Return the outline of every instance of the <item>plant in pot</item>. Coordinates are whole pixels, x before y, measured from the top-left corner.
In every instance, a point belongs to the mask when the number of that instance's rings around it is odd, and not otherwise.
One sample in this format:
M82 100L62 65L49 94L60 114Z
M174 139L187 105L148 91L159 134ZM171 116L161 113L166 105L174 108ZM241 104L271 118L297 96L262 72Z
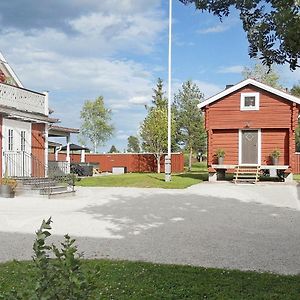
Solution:
M13 198L15 195L15 191L17 184L16 180L8 177L7 175L7 171L5 171L4 178L1 178L0 181L0 197L7 198Z
M278 165L279 163L279 158L281 154L282 153L278 150L280 149L275 149L271 154L272 161L273 165Z
M218 164L220 165L224 164L225 151L222 149L218 149L216 153L216 155L218 159Z

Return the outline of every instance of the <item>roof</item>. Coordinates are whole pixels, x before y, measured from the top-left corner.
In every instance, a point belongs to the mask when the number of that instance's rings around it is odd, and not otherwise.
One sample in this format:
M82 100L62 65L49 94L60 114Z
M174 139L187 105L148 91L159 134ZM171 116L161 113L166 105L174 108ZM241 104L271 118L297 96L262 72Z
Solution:
M23 88L23 84L21 82L18 77L8 63L1 52L0 53L0 64L2 63L3 65L6 69L9 74L14 80L16 82L17 86Z
M75 128L61 127L63 126L52 125L49 129L49 136L66 136L72 133L78 134L79 133L79 129Z
M59 119L53 118L51 118L45 115L38 113L27 112L19 110L18 109L2 105L0 105L0 114L1 114L8 118L19 119L24 120L22 121L34 122L51 123L55 123L59 122Z
M246 79L231 87L213 96L198 104L198 108L202 108L226 96L248 85L252 85L259 88L290 101L295 103L300 104L300 99L286 92L279 90L267 85L257 81L253 79Z

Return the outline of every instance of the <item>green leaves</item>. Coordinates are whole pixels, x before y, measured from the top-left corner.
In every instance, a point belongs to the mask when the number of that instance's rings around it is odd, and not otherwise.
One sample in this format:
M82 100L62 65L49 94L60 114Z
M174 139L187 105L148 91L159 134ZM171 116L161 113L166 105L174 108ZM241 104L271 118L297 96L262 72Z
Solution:
M216 15L221 19L228 16L232 7L236 8L240 13L240 17L249 42L249 57L254 58L259 57L266 66L270 67L273 63L282 64L289 63L290 69L294 70L299 67L300 47L299 41L300 27L300 6L298 1L292 0L226 0L178 0L185 4L194 3L196 8Z
M111 123L111 110L104 107L104 100L102 96L101 96L94 100L95 101L90 100L86 100L81 111L80 116L82 120L81 131L82 135L90 140L94 146L94 150L96 153L98 145L104 145L107 140L112 136L114 129L113 125Z

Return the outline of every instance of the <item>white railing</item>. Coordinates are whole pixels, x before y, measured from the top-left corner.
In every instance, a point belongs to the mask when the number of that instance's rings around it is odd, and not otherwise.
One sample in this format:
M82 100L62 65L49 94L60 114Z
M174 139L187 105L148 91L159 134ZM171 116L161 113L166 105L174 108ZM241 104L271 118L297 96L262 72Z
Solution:
M66 161L48 161L48 176L63 176L69 174L70 174L70 163Z
M47 108L48 104L47 101L47 96L43 94L24 89L1 83L0 84L0 105L11 107L15 108L19 110L24 111L39 113L46 115L48 115Z

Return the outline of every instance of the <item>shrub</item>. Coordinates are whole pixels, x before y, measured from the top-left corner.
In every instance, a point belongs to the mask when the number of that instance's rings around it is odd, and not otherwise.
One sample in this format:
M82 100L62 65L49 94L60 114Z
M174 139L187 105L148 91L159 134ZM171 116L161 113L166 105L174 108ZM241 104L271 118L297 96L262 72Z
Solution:
M67 299L70 300L89 299L95 288L96 271L91 272L83 271L81 263L82 254L77 253L78 250L75 244L75 239L71 239L69 235L65 235L60 249L53 244L49 245L46 244L46 240L51 234L51 217L47 221L43 220L42 225L36 233L36 238L33 245L34 254L33 258L34 266L34 277L29 280L35 280L35 289L28 291L13 291L8 295L6 295L6 299L39 299L48 300L52 299L63 300Z
M225 153L224 149L217 149L216 154L216 155L218 158L221 157L225 157Z
M278 149L277 149L273 150L273 152L271 153L271 157L275 158L279 158L281 154L280 150Z

